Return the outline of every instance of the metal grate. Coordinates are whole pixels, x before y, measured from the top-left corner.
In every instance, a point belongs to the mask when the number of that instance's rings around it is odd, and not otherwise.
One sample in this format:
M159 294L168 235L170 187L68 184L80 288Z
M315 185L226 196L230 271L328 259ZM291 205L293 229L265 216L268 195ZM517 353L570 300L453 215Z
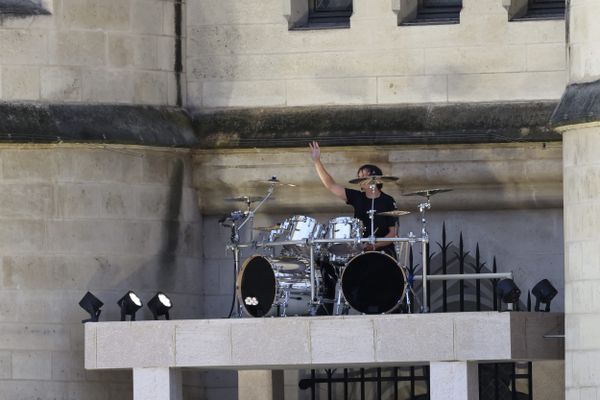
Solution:
M350 26L350 18L352 14L352 0L309 0L309 5L308 28L317 28L321 27L325 28L334 27L344 28Z
M564 0L529 0L528 10L524 16L518 19L537 19L560 18L564 18L566 5Z

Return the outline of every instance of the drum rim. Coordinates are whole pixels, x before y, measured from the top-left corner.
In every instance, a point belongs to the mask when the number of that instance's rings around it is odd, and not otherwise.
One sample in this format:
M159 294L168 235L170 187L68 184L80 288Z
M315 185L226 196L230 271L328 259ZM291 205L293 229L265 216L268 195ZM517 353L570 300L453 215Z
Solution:
M405 298L407 289L407 278L405 270L406 266L401 265L395 258L388 254L383 251L378 251L373 250L369 251L364 251L357 255L353 257L344 265L342 273L339 278L340 282L340 288L343 297L346 303L353 309L363 314L363 312L358 310L349 303L344 291L343 280L344 274L346 273L348 265L357 258L364 255L373 253L383 255L387 257L393 261L399 269L404 279L404 285L400 298L402 300ZM394 311L399 308L402 303L396 303L392 308L388 310L383 312L382 314L388 314Z

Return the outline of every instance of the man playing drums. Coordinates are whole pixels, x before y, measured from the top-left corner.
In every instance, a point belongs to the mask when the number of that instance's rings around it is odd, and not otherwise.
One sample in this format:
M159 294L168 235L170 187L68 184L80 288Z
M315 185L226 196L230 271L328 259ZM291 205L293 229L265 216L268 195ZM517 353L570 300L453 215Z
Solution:
M320 159L320 148L318 142L314 141L308 144L311 151L311 157L319 177L325 187L336 196L354 208L354 217L361 220L365 228L363 236L368 238L371 234L371 221L368 213L371 208L375 209L374 222L374 236L378 238L391 238L396 236L395 217L377 215L377 213L395 210L396 206L393 198L380 190L384 184L380 183L374 185L364 181L360 186L360 191L343 187L334 180L325 168ZM395 253L393 242L376 242L363 247L367 251L371 250L384 251L394 257ZM357 178L364 178L370 176L382 176L382 171L376 166L367 164L358 168Z

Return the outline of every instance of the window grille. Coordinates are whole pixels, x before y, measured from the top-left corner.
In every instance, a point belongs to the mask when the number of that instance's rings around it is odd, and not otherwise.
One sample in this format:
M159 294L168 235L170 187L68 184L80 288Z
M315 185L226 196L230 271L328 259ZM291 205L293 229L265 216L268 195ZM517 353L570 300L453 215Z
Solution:
M350 26L350 17L352 14L352 0L309 0L309 5L308 28L333 28L337 27L342 28L346 28Z
M418 0L418 5L416 17L412 20L404 21L403 24L433 24L454 23L458 23L462 6L462 0Z
M529 0L528 9L524 16L518 19L547 19L564 18L565 14L565 0Z

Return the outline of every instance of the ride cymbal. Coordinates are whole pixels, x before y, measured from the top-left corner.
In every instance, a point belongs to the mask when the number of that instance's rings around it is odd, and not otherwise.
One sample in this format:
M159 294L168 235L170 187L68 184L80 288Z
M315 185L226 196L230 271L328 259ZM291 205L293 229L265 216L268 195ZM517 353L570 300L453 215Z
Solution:
M260 196L240 196L236 197L226 198L223 200L233 202L241 202L248 203L248 204L257 202L261 201L264 197ZM274 200L273 198L269 198L269 200Z
M349 181L350 184L378 184L388 182L394 182L400 179L394 176L376 175L371 175L371 176L355 178Z
M295 187L298 185L289 183L283 182L274 177L273 178L264 180L253 180L249 182L265 185L280 186L291 187Z
M398 210L391 210L393 211L380 212L375 215L385 216L389 216L398 217L405 215L410 214L410 211Z
M454 189L441 189L437 188L435 189L429 189L412 192L402 194L404 195L402 196L415 196L430 197L436 194L441 193L452 191Z

